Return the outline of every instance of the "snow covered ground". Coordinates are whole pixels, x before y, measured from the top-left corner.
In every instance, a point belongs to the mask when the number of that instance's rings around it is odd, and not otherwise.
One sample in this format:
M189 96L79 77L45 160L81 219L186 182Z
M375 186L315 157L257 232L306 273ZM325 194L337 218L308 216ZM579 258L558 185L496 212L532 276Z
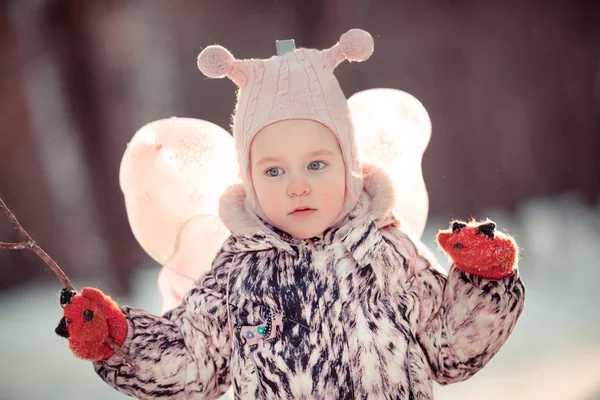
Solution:
M536 399L585 400L600 399L600 231L600 206L592 209L582 206L575 197L566 195L557 198L532 200L522 204L514 216L494 210L482 214L496 221L499 227L513 234L522 248L521 271L527 290L525 311L511 338L486 368L468 381L444 387L435 386L436 399ZM107 400L128 398L112 390L97 377L89 363L75 358L68 352L66 340L55 335L54 330L61 316L61 310L57 303L56 294L60 287L58 283L26 286L13 291L0 293L0 400L66 399ZM119 303L143 308L156 313L161 308L156 283L158 267L148 268L139 268L132 297L117 299ZM430 217L423 241L434 249L434 235L438 228L445 228L452 217ZM107 287L102 282L75 281L75 287L92 286ZM448 264L441 254L437 253L443 265Z

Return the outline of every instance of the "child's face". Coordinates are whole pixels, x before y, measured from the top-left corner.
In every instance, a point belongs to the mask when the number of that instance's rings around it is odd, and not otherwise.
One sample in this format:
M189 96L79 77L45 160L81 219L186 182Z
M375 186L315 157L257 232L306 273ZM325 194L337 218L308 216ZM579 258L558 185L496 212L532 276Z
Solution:
M320 123L309 120L286 120L269 125L255 136L250 149L251 175L254 188L260 205L267 218L278 228L298 238L310 238L320 234L329 227L342 209L345 193L345 167L337 139L331 131ZM294 211L301 206L312 210L302 212Z

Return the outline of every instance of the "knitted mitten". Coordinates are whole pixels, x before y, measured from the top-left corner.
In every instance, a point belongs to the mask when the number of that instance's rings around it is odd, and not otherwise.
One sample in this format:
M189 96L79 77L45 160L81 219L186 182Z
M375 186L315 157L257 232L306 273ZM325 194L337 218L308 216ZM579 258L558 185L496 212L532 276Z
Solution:
M518 248L513 238L508 235L495 231L496 224L488 220L482 223L474 221L467 223L460 221L452 221L449 230L439 232L437 236L438 244L458 268L466 272L490 279L501 279L512 275L516 268L518 256Z
M96 288L84 288L81 293L64 288L60 294L60 303L64 310L64 315L55 331L59 335L68 339L70 349L77 357L88 360L105 360L112 356L115 352L108 343L110 337L118 346L122 346L127 335L128 326L125 317L115 302Z

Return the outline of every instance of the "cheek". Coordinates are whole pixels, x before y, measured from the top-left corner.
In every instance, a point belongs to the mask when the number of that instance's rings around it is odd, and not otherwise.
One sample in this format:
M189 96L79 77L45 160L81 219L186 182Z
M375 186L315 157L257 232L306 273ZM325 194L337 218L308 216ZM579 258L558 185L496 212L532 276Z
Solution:
M345 195L345 182L343 178L341 179L335 179L328 181L322 182L319 191L321 195L319 196L324 205L330 208L340 208L343 203Z
M255 186L256 194L262 209L266 213L272 212L283 208L284 204L282 197L283 197L285 193L282 185L274 184L259 184Z

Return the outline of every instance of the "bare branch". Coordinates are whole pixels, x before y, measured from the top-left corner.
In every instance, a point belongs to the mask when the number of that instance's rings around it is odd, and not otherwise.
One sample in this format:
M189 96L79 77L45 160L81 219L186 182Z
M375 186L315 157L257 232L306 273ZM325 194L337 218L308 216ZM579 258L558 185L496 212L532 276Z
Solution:
M128 364L129 364L132 369L136 372L138 372L139 368L131 359L114 340L111 336L108 336L106 342L115 352L118 355Z
M66 288L70 290L76 290L66 275L53 259L40 247L37 244L23 228L13 213L9 209L0 197L0 207L15 230L25 239L23 242L15 243L0 242L0 248L9 249L27 249L31 250L39 256L53 271L61 281Z
M17 243L10 243L0 242L0 248L14 250L27 249L29 248L27 244L28 243L23 242Z
M9 209L0 197L0 207L13 227L25 240L22 242L14 243L0 242L0 248L13 250L28 249L34 251L53 271L67 289L75 291L74 287L66 275L53 259L40 247L37 244L23 228L13 213ZM106 341L106 342L116 353L122 357L127 364L128 364L137 372L139 369L132 361L130 357L120 348L113 338L109 336Z

